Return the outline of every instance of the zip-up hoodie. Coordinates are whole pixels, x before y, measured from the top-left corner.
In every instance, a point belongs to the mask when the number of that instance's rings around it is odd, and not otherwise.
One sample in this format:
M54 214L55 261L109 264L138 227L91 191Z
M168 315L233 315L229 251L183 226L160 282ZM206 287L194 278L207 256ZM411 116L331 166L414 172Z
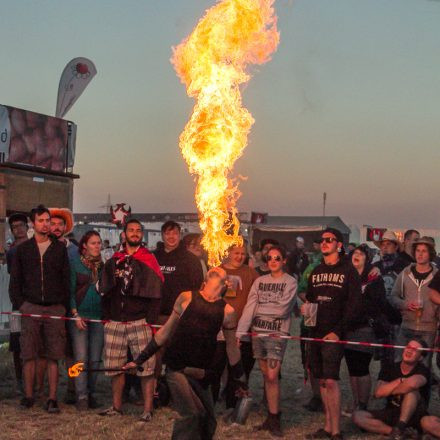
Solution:
M349 261L341 258L337 264L333 265L326 265L324 261L316 267L309 276L306 297L309 302L318 303L317 320L316 326L311 328L313 336L319 338L323 337L332 332L341 338L345 332L354 328L358 320L363 314L361 282L360 276Z
M416 264L411 264L400 273L397 278L392 291L390 302L401 311L402 317L402 327L413 330L432 332L436 332L439 318L439 306L431 302L429 298L429 285L438 269L434 267L432 272L428 276L428 277L420 282L414 277L412 269ZM423 310L418 322L416 312L408 310L407 304L416 301L420 295L423 300Z
M238 335L248 332L251 327L253 331L261 333L275 333L288 334L289 332L293 308L296 300L297 282L293 277L286 273L279 277L275 278L270 274L259 277L255 280L252 286L245 306L237 328Z
M69 262L66 245L55 239L50 238L51 242L42 259L35 238L31 238L18 246L12 262L9 290L10 297L14 310L18 310L25 301L35 304L44 305L48 305L61 304L67 308L69 304L70 290L70 271Z
M164 283L162 289L162 300L160 313L163 315L171 315L175 301L180 294L185 291L192 291L199 290L203 281L203 272L201 263L197 257L187 250L183 242L180 242L179 246L171 252L166 252L163 243L158 243L157 249L153 253L157 260L164 278Z

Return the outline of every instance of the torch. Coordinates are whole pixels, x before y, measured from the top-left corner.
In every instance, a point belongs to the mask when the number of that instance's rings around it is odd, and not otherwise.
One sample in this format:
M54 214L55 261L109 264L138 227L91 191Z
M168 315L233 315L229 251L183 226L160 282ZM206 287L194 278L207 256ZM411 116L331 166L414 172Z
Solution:
M71 366L68 370L68 376L71 377L78 377L81 373L86 372L128 372L131 370L127 370L122 368L84 368L84 363L75 363L72 367ZM144 371L144 367L138 366L136 370L140 372Z

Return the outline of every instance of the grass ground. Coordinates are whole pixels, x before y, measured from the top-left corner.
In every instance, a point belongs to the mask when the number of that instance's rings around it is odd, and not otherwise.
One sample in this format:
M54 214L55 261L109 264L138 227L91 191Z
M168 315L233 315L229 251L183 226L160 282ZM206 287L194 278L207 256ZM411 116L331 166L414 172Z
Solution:
M0 440L69 440L73 439L92 440L128 439L133 440L153 440L170 439L173 421L177 414L167 408L156 411L153 422L145 424L136 420L141 411L139 407L127 404L124 410L126 415L113 418L100 417L94 411L78 413L74 407L60 404L62 411L60 415L49 415L42 408L43 402L38 403L33 409L28 411L20 410L18 406L19 400L14 390L13 368L10 355L4 346L0 351ZM289 343L282 372L282 418L286 439L303 439L306 433L313 431L323 426L323 414L308 413L302 406L310 398L310 387L304 384L298 343L293 341ZM265 415L263 410L256 409L251 413L246 426L227 426L219 416L219 424L216 436L217 440L256 439L267 439L272 438L266 433L254 433L252 427L261 422ZM342 421L345 437L354 440L367 438L373 440L381 438L377 436L361 434L348 418L343 417ZM251 388L255 402L260 402L262 397L262 384L260 371L255 367L251 377ZM98 399L110 406L111 393L109 381L104 377L100 377ZM350 393L345 365L343 365L341 379L343 398L343 407L350 406ZM434 390L430 409L436 414L440 414L440 402L437 391ZM60 402L65 390L65 377L60 386ZM376 361L372 366L373 377L377 376L378 365ZM381 404L373 401L372 405L376 406Z

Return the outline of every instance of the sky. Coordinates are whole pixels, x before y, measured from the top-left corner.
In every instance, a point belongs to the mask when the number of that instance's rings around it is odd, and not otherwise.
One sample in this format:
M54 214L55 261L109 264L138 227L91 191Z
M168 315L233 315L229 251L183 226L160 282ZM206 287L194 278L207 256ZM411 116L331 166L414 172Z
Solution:
M327 192L327 215L339 215L347 223L360 225L440 228L439 182L440 148L440 0L277 0L275 4L281 41L270 63L249 69L253 77L243 90L243 102L255 119L244 155L237 162L233 174L248 177L239 185L243 194L238 204L240 211L267 212L274 215L322 215L322 193ZM59 77L66 63L77 56L91 58L99 72L66 117L78 124L77 151L74 172L82 177L75 182L74 207L75 212L102 212L109 193L113 203L124 202L132 206L133 212L194 212L194 182L179 151L178 138L190 115L195 101L187 96L169 61L173 47L189 34L206 9L214 4L215 0L74 0L0 0L0 39L1 43L0 103L54 116Z

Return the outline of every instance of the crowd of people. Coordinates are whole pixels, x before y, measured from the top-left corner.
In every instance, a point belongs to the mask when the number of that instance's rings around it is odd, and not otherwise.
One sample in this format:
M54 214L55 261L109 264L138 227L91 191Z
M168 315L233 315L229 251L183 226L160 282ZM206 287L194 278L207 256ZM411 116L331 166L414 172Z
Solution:
M318 431L307 434L308 439L342 439L341 414L349 415L362 430L387 436L392 439L419 438L440 438L440 417L427 414L433 382L432 366L435 359L440 368L440 352L434 360L432 349L436 348L440 313L440 276L434 240L413 230L407 231L401 244L393 231L386 231L378 244L380 252L374 259L369 246L352 244L345 252L343 235L337 229L327 228L313 244L313 252L306 252L304 238L297 236L295 249L289 253L274 239L263 239L257 251L251 256L246 242L232 247L219 267L208 267L198 233L182 236L181 226L172 220L164 223L161 230L162 240L152 253L143 242L144 232L141 222L133 218L126 220L117 251L102 241L98 232L90 229L76 244L72 237L73 217L70 210L37 206L29 215L15 214L8 218L14 240L7 254L12 308L25 316L11 316L10 346L18 386L23 395L19 406L29 410L44 394L44 385L48 382L48 397L44 408L50 413L59 413L58 390L60 361L64 359L66 368L81 362L84 370L68 384L65 402L76 404L78 411L101 408L95 392L100 369L111 379L112 405L98 412L103 417L120 416L133 387L144 407L139 420L146 423L152 420L155 408L168 404L168 393L179 416L173 427L173 439L212 439L216 430L215 404L222 399L232 419L240 402L249 395L249 378L256 362L263 377L266 419L254 429L283 437L280 399L283 362L293 317L301 317L301 336L316 339L300 344L304 373L311 384L313 396L305 406L308 411L325 412L324 425ZM339 371L344 358L347 365L353 399L352 408L342 408ZM373 391L370 367L372 360L380 361L380 373ZM395 348L340 343L340 341L381 343ZM385 400L383 409L371 409L370 397ZM28 238L29 223L33 230L32 238Z

